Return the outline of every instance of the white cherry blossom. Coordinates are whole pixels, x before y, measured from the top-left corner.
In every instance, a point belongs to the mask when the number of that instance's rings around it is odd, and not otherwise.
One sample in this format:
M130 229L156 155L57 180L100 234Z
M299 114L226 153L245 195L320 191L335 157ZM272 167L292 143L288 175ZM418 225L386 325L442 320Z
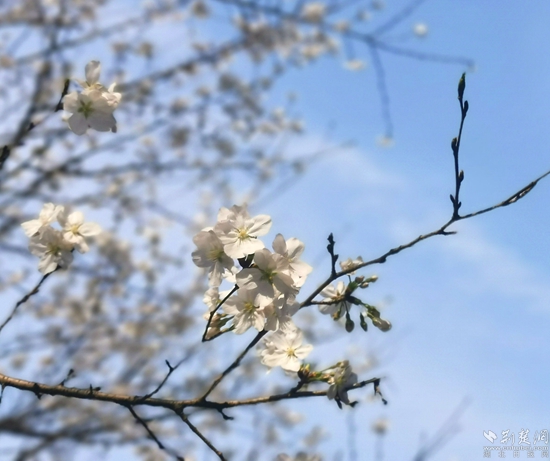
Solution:
M246 207L239 207L235 206L230 209L222 208L218 216L218 222L214 228L214 230L224 245L225 253L232 258L242 258L259 250L265 247L263 243L258 237L267 234L271 227L271 217L267 215L259 215L251 218L246 210Z
M288 330L295 329L295 325L291 317L298 311L300 304L295 301L288 303L285 296L281 296L275 300L275 301L264 308L264 312L266 319L266 323L264 329L269 331Z
M90 250L85 238L95 236L101 234L101 228L98 224L91 222L84 222L84 216L82 212L76 211L69 214L68 210L64 209L58 216L58 223L62 226L63 238L74 245L77 250L81 253L85 253Z
M198 248L192 254L193 261L197 266L208 270L209 286L218 286L221 284L223 275L225 270L230 270L234 265L233 261L224 251L224 247L221 241L215 233L211 230L199 232L193 239Z
M108 89L99 82L101 66L99 61L90 61L86 66L85 71L86 81L75 79L83 87L82 92L75 91L68 94L63 98L64 110L73 114L68 120L69 127L76 135L82 135L90 128L103 132L109 131L116 132L117 128L113 112L117 107L121 99L121 94L114 91L116 85L114 82Z
M250 327L254 327L257 331L262 331L264 327L266 318L263 309L256 303L256 293L252 290L248 290L244 288L240 288L234 296L232 296L224 303L223 308L226 313L234 316L233 322L235 334L241 334L248 330Z
M327 392L327 396L329 400L336 399L344 403L349 405L350 403L347 393L347 388L356 383L358 379L357 374L353 373L348 361L339 362L339 366L334 371L329 381L330 386Z
M30 252L40 258L38 268L41 273L45 275L54 271L58 266L64 268L69 266L73 259L73 244L65 240L61 232L50 227L46 227L42 232L33 236L30 241L29 246Z
M326 13L326 9L327 7L324 3L320 2L310 2L312 3L307 3L303 6L301 14L304 19L311 22L318 22L322 21Z
M267 336L264 340L265 349L261 353L261 363L271 368L278 366L287 371L296 372L301 368L301 360L307 357L313 348L311 344L303 344L303 334L297 327L293 330L280 330Z
M349 308L349 303L345 299L345 294L346 286L343 281L338 281L338 282L335 288L332 284L328 286L322 290L321 295L326 297L322 300L325 302L333 302L333 304L327 304L319 305L319 309L321 313L333 315L337 313L342 310L343 311Z
M21 225L25 233L29 238L45 229L48 226L57 219L59 213L63 211L64 207L60 205L55 205L52 203L45 203L40 213L38 219L36 219L24 222Z
M346 270L354 268L364 262L361 256L359 256L355 259L349 258L345 261L341 261L340 264L341 269L345 271ZM355 271L350 273L350 274L354 274L356 272Z
M254 261L255 267L244 269L237 275L237 284L242 287L246 287L250 289L257 288L257 295L260 306L264 307L269 304L280 294L285 294L291 296L295 296L299 290L295 287L293 279L285 271L287 265L286 261L279 255L274 255L265 248L254 253Z
M72 113L68 120L69 127L76 135L83 135L89 127L101 132L116 131L116 120L113 115L113 112L116 107L107 98L103 97L103 92L99 90L94 89L92 90L80 93L75 91L65 96L63 109L68 112Z
M273 242L272 246L275 252L276 253L282 256L282 258L288 266L288 273L292 278L296 287L300 287L304 284L308 274L312 272L312 267L299 259L305 248L305 246L301 241L295 238L291 238L285 241L284 237L278 233Z
M85 69L86 81L75 79L83 88L83 93L93 90L99 90L113 108L117 107L121 99L121 94L114 91L117 83L113 83L107 88L99 82L100 73L101 69L101 65L99 61L93 60L86 65Z

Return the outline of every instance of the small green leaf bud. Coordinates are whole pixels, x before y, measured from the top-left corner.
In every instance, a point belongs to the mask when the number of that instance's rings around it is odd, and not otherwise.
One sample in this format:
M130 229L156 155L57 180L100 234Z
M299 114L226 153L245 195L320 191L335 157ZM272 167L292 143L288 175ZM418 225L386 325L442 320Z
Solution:
M361 313L360 316L360 325L362 329L366 332L368 328L368 325L366 321L364 316Z

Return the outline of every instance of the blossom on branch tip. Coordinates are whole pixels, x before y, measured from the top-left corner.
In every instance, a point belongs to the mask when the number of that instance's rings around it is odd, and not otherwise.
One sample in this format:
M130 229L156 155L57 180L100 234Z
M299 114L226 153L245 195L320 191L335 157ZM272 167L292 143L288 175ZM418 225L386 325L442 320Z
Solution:
M89 251L89 247L84 237L90 237L95 236L101 233L101 228L98 224L91 222L85 223L83 212L77 211L70 213L65 209L58 215L58 222L63 228L63 238L74 245L77 251L81 253L85 253Z
M330 303L332 304L325 304L319 305L320 312L324 314L337 315L349 309L350 303L345 300L346 290L346 286L343 281L338 281L336 287L329 285L322 290L321 295L325 296L322 302Z
M25 222L21 224L26 234L30 238L29 251L40 258L38 269L45 275L54 271L59 267L67 268L73 260L73 253L75 249L81 253L86 253L89 249L85 237L97 236L102 232L98 224L84 222L84 215L78 211L70 213L61 205L55 205L49 202L43 206L38 219ZM50 225L56 220L62 226L61 230L55 229Z
M350 403L347 393L347 389L358 381L357 374L353 373L348 361L347 360L339 363L337 368L330 374L330 378L328 382L330 386L327 392L327 396L329 400L335 399L349 405Z
M65 96L63 109L68 112L72 113L68 120L69 127L75 134L80 135L84 134L89 127L101 132L116 131L116 120L113 115L114 107L109 103L108 99L104 97L100 91L93 90L85 93L73 92Z
M111 131L116 132L116 120L113 115L113 112L117 107L121 99L121 94L114 91L115 85L114 83L108 88L99 83L100 65L99 61L91 61L86 66L86 81L77 80L83 89L82 92L75 91L66 95L63 100L63 109L68 112L72 113L68 120L69 127L76 135L82 135L90 128L103 132Z
M343 271L346 271L350 269L354 268L359 265L363 264L363 260L361 256L358 256L357 258L353 260L350 258L346 259L348 260L342 261L340 262L340 266ZM353 274L356 272L354 271L349 274Z

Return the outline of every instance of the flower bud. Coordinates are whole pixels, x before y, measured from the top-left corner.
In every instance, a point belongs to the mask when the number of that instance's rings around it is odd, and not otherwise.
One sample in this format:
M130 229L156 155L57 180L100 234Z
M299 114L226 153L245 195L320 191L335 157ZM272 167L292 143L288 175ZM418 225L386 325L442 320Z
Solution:
M386 332L390 330L392 326L390 322L384 319L380 318L373 318L372 321L374 326L380 329L381 331Z

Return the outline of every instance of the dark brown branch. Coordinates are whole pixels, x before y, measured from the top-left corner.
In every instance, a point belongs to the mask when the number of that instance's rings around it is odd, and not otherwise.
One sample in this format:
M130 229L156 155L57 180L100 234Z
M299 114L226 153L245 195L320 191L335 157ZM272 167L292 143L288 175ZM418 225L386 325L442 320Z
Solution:
M66 387L62 385L51 385L15 378L0 374L0 387L10 387L33 393L38 396L46 395L114 403L126 407L131 407L139 405L169 409L179 414L186 408L191 407L218 410L274 402L299 398L326 396L328 391L292 391L280 394L252 398L240 400L229 400L220 402L208 401L203 397L187 400L136 397L124 394L107 393L93 387L86 388ZM374 378L351 385L348 390L358 389L370 384L378 384L381 378Z

